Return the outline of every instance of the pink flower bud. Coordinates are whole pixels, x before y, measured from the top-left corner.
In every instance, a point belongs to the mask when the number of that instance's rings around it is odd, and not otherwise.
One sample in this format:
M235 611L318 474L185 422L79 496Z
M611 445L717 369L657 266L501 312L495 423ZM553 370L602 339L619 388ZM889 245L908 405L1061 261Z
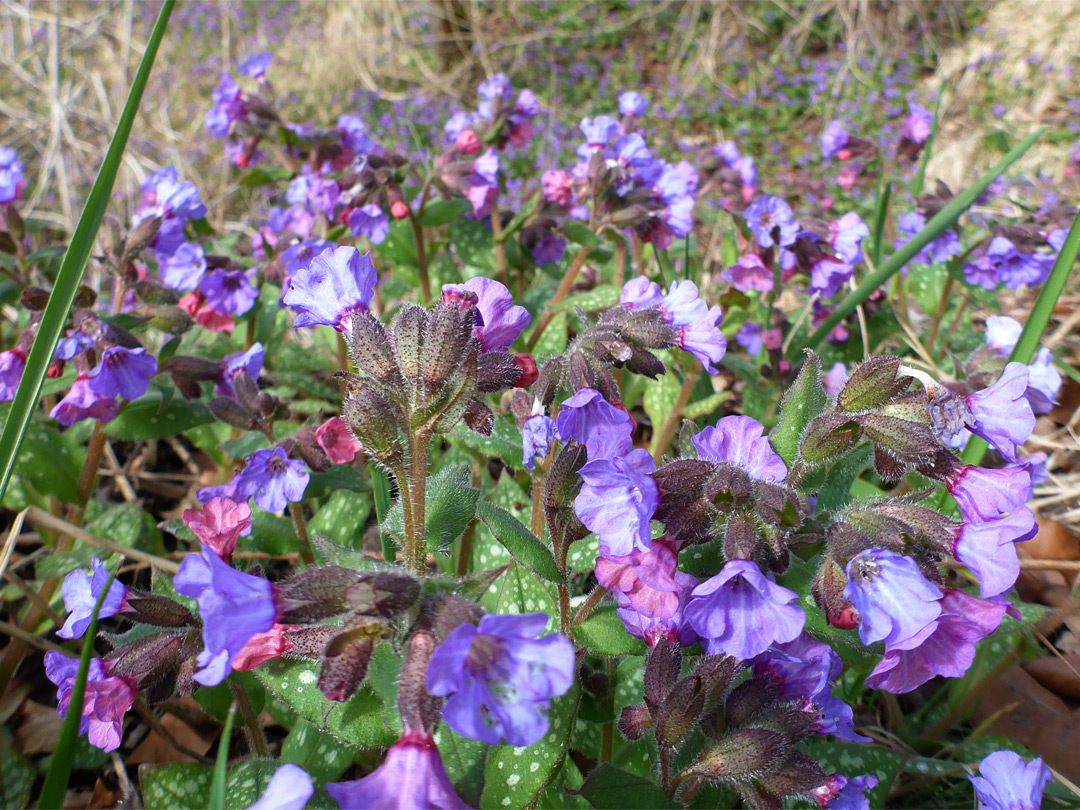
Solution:
M480 139L472 129L463 129L458 135L455 142L455 147L464 154L468 155L479 154L483 147Z
M396 200L391 206L391 215L397 220L401 220L408 216L409 212L407 204L401 200Z

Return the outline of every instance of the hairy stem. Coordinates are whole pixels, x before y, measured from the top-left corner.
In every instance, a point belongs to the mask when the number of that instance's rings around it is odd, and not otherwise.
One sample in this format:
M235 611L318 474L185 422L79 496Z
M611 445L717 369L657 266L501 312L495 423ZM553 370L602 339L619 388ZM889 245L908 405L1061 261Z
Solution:
M425 568L425 532L426 486L430 433L425 429L421 429L411 441L408 477L408 497L411 503L411 527L406 526L406 546L404 554L406 565L409 571L418 576L423 575Z
M245 724L245 733L250 748L256 757L264 759L270 756L266 740L250 699L245 688L233 682L229 682L238 704L240 712Z
M288 510L296 532L299 541L301 545L299 553L302 561L306 564L311 564L315 560L309 537L301 503L289 503Z
M579 625L587 619L603 599L607 592L603 586L597 585L578 609L571 622L571 627Z
M422 225L417 217L410 208L408 214L413 233L417 256L417 261L423 301L426 306L431 300L431 290Z

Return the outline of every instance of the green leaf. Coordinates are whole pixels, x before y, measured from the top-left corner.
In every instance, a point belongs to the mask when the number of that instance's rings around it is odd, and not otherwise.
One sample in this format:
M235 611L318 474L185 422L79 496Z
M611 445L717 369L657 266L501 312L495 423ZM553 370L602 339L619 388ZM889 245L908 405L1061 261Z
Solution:
M653 436L649 452L655 452L662 435L663 427L674 414L681 388L681 382L671 370L671 359L670 352L657 353L670 370L655 381L650 382L646 388L643 398L644 408L653 425Z
M733 392L729 391L721 391L708 396L695 402L690 402L683 410L681 416L686 419L695 420L708 415L715 411L719 406L731 398Z
M339 565L357 571L370 571L381 570L389 565L380 560L370 557L361 551L352 549L338 545L322 535L312 533L311 538L313 551L317 562L323 565Z
M836 741L830 742L815 742L803 743L801 750L819 762L826 773L841 773L847 775L873 774L879 780L876 787L866 793L871 808L883 808L891 787L905 760L905 756L891 750L871 745Z
M804 348L815 349L832 329L882 286L893 275L901 269L927 245L955 223L993 181L1024 155L1044 133L1045 129L1041 129L1029 136L1012 150L997 164L972 185L957 195L928 222L926 226L872 272L864 278L857 288L846 296L832 313L802 345L793 342L789 352L789 360Z
M397 740L397 732L385 725L383 717L383 703L371 688L365 684L354 696L342 704L325 700L317 685L319 664L315 662L275 659L258 667L254 672L267 688L299 715L340 740L357 746L388 746Z
M471 207L467 200L457 199L447 200L437 199L426 203L423 214L419 220L421 225L428 227L437 227L446 225L462 217Z
M497 272L497 265L494 240L491 232L485 224L473 219L460 218L454 221L449 228L449 237L461 259L466 263L492 274Z
M816 354L811 353L794 382L783 397L779 421L769 436L770 443L783 460L790 466L798 456L800 440L806 427L812 419L822 413L827 402L827 396L821 380L821 360Z
M579 698L577 684L567 694L553 700L548 713L550 729L539 742L525 748L517 748L504 744L491 747L488 752L485 768L484 786L479 806L485 810L500 810L532 806L537 798L559 770L567 753Z
M21 810L27 806L30 800L32 787L37 775L34 769L20 754L13 750L8 750L0 756L0 806L14 810Z
M522 435L513 423L504 418L496 417L492 434L488 436L481 435L467 428L463 422L456 425L449 435L453 439L479 451L489 457L499 458L511 468L519 469L523 468L523 454Z
M26 480L41 494L56 497L70 504L78 500L78 482L86 453L85 448L67 435L34 421L28 424L14 471ZM48 463L42 463L47 458Z
M598 810L672 810L681 807L671 801L656 784L655 780L629 773L615 767L609 763L602 763L590 773L581 789L573 792L587 799L592 806Z
M834 511L845 505L851 498L851 491L854 481L872 464L873 448L868 444L863 444L850 453L829 466L825 474L825 482L818 494L818 508L827 511Z
M584 247L595 248L601 246L601 240L585 224L573 219L567 219L563 225L563 230L569 240Z
M226 440L219 445L219 449L231 458L240 459L260 449L270 448L270 442L264 434L255 431L251 431L235 439Z
M564 579L559 573L553 554L550 549L510 512L489 502L481 501L475 503L475 510L477 517L484 522L494 536L507 550L516 561L537 575L552 582L560 582Z
M648 650L643 641L629 634L616 613L616 605L601 605L583 622L573 627L571 631L577 641L595 655L644 655Z
M319 785L336 780L352 762L358 750L348 746L343 745L331 735L320 730L308 720L299 717L282 745L281 763L293 763L301 767L310 774L315 782Z
M529 217L531 217L537 210L541 198L541 194L538 190L520 209L506 226L502 228L498 241L504 242L520 230Z
M891 196L892 185L891 181L882 183L884 179L879 177L879 183L875 206L871 246L873 259L873 265L876 269L880 264L884 249L884 241L885 226L890 209L889 205Z
M135 548L159 555L165 555L165 549L161 534L153 517L137 503L132 502L109 508L97 516L86 525L86 529L91 533L131 548Z
M304 498L321 498L340 490L349 490L355 492L370 492L370 482L365 478L352 466L341 464L335 464L327 471L310 473L310 482L304 493Z
M271 185L290 180L293 176L293 172L284 168L252 168L247 171L240 181L240 185L249 188L254 188L267 185Z
M145 48L138 70L103 163L76 227L42 318L21 379L0 439L0 500L5 493L28 426L38 400L40 390L81 282L87 261L94 244L110 199L117 172L159 47L176 0L165 0Z
M470 807L478 806L484 777L484 762L487 746L478 741L466 738L453 732L446 724L441 722L433 735L446 771L458 794Z
M621 292L621 287L614 285L600 285L592 289L571 295L554 307L555 312L571 311L576 307L586 312L594 312L608 309L618 304Z
M532 351L533 356L538 359L559 355L566 349L567 337L568 317L566 313L559 313L553 317Z
M140 767L139 774L143 802L146 810L205 810L210 804L210 791L213 769L209 766L192 762L184 762L152 766L147 764Z
M429 477L425 492L425 535L427 547L432 550L445 550L463 533L473 518L479 493L470 483L470 474L467 466L450 466ZM400 498L391 508L381 528L404 544L404 522L403 507Z
M522 614L536 612L545 612L550 616L548 630L556 629L557 621L557 604L547 585L517 563L512 563L507 571L484 596L482 602L488 612L497 613Z
M369 494L362 494L344 489L333 493L328 500L318 511L308 525L309 533L323 535L338 545L350 549L361 549L363 542L363 530L371 510L372 499Z

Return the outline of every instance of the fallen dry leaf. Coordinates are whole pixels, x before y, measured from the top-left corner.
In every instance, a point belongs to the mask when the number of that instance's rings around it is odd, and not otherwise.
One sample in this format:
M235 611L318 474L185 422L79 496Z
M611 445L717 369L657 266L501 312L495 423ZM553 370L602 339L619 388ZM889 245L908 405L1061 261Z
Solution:
M189 762L194 760L176 749L171 743L152 729L126 760L126 764L135 765L146 763ZM213 744L213 737L208 738L198 733L172 714L164 714L161 718L162 725L180 744L201 755L205 754Z
M1028 662L1024 665L1025 671L1036 679L1040 684L1060 696L1068 698L1080 699L1080 654L1072 654L1059 658L1055 656L1048 656Z
M63 722L54 706L46 706L29 700L22 708L21 722L16 731L16 738L18 749L24 756L42 753L51 753L55 748Z

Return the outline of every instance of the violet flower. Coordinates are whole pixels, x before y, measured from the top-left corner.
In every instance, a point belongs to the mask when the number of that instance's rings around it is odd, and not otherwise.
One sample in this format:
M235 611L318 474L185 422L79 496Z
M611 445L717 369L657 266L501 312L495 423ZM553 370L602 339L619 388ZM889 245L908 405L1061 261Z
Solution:
M767 481L782 481L787 475L787 469L783 460L772 448L767 437L763 435L765 426L748 416L734 415L721 418L714 427L707 427L693 437L691 441L698 452L698 458L711 462L732 464L741 468L754 478Z
M618 121L609 115L602 115L594 118L583 118L580 123L580 128L585 138L585 143L578 150L579 156L588 157L592 152L604 147L615 135L618 131L619 127Z
M1029 371L1027 394L1028 399L1034 413L1040 415L1049 413L1057 403L1057 396L1062 386L1062 377L1052 363L1053 358L1049 349L1040 348L1035 359L1028 367Z
M337 123L337 128L341 138L342 145L351 150L358 155L363 155L373 152L376 148L374 143L367 134L367 126L361 117L355 115L347 114L339 116Z
M954 230L946 230L928 244L914 257L914 261L929 265L945 262L959 254L961 250L959 238ZM900 234L895 241L894 248L898 250L926 226L926 218L917 211L912 211L901 218L897 225Z
M91 562L89 574L85 569L78 569L69 573L65 578L62 585L62 593L65 607L69 614L62 628L56 634L64 639L78 639L84 635L91 622L94 608L101 593L110 579L110 575L99 558L94 557ZM99 610L98 618L102 619L114 616L123 610L127 593L126 588L117 580L113 580Z
M126 713L133 705L136 694L135 685L125 677L109 675L105 664L100 658L91 658L83 701L79 734L87 733L90 744L105 751L113 751L120 746L123 720ZM53 684L57 686L58 712L64 718L68 712L80 661L55 651L47 651L44 657L46 675Z
M236 477L236 490L242 500L252 498L258 506L269 512L279 513L291 502L295 503L302 500L311 477L302 461L289 459L284 450L279 448L257 450L245 458L245 467ZM200 497L207 490L199 490Z
M159 216L166 219L172 218L187 221L200 219L205 216L206 210L197 187L193 182L180 180L177 170L171 166L166 167L151 175L142 185L140 201L137 213L132 219L135 226L148 217Z
M710 375L718 374L719 370L716 366L726 353L727 343L719 327L722 320L722 308L716 304L702 318L690 324L676 328L676 342L682 349L696 358Z
M850 137L840 121L830 121L822 133L820 140L821 151L823 159L830 160L838 155L846 146Z
M21 350L17 348L0 353L0 401L9 401L13 399L18 389L26 364L26 354Z
M479 339L483 351L507 351L532 319L526 308L514 304L511 292L500 282L481 276L477 276L460 285L444 285L443 290L444 301L450 295L465 293L475 294L477 298L476 308L479 314L474 324L474 332Z
M536 461L546 458L553 444L558 438L558 433L555 421L544 414L541 408L539 413L535 413L526 420L522 428L524 466L530 470L535 470Z
M916 144L924 144L930 136L933 119L933 115L926 109L917 104L909 104L910 113L903 119L901 133L902 137Z
M825 806L828 810L871 810L869 800L864 794L877 786L879 781L876 776L868 774L855 777L847 777L840 775L834 775L838 782L829 786L828 791L832 798L828 800ZM818 791L813 791L814 798L818 801Z
M619 111L621 115L628 116L641 116L647 113L648 107L648 103L644 97L639 93L635 91L626 91L619 95Z
M986 330L985 337L987 345L997 350L1002 355L1007 357L1012 351L1018 341L1024 326L1009 316L989 316L986 321Z
M980 810L1037 810L1042 806L1042 799L1046 786L1052 781L1053 775L1041 758L1036 758L1027 763L1013 751L1003 750L994 752L983 759L980 764L978 777L968 776L974 788Z
M196 682L208 686L216 686L228 677L234 659L252 637L268 631L273 627L276 615L273 587L268 580L238 571L225 564L211 548L204 548L200 554L190 554L185 557L173 581L178 594L197 599L203 626L204 650L197 655L196 662L201 669L192 676Z
M989 469L962 464L946 482L946 487L957 503L965 522L983 522L995 520L1025 505L1032 495L1031 475L1025 465L1000 469Z
M885 549L875 548L860 553L849 561L846 568L848 581L844 588L844 596L858 613L860 637L865 645L881 640L890 646L912 638L937 619L941 612L941 589L925 578L913 559Z
M25 186L25 177L23 164L19 161L16 150L5 146L0 146L0 205L8 204L15 200Z
M239 269L231 271L219 268L204 276L199 285L199 290L205 297L206 303L218 313L240 316L248 312L258 298L259 292L250 282L245 271Z
M348 224L353 236L365 236L374 244L382 244L389 234L390 226L389 217L378 204L370 203L352 211L349 217Z
M314 784L311 776L299 766L291 763L286 763L276 770L270 780L261 798L245 810L302 810L314 794Z
M624 556L636 549L648 549L651 545L650 521L659 506L659 488L649 474L656 469L655 462L647 450L635 449L623 457L600 458L588 461L579 472L583 485L574 502L575 512L586 527L597 534L602 552L608 556Z
M994 446L1007 461L1015 461L1018 448L1030 437L1035 427L1036 419L1026 395L1030 371L1021 363L1012 362L1007 364L1001 376L993 385L969 395L964 399L972 418L967 424L968 429Z
M773 271L765 265L760 256L754 252L740 257L735 264L729 267L722 273L722 277L729 281L735 288L742 292L749 292L753 290L760 292L769 292L773 287L775 282Z
M105 350L99 363L90 373L89 388L100 396L113 398L119 395L122 399L130 401L136 400L147 392L151 378L157 373L158 367L156 359L148 355L144 348L130 349L115 345Z
M358 808L380 808L384 810L469 810L469 806L457 795L446 771L432 736L427 732L407 731L388 751L381 765L369 775L358 780L326 784L327 793L337 802L342 810L354 810Z
M721 572L694 588L685 610L686 620L701 639L708 654L724 654L743 659L752 659L774 644L792 641L803 631L805 616L796 593L777 584L765 576L755 564L746 560L731 560L725 564Z
M748 322L743 324L736 335L736 342L752 357L760 354L764 346L763 341L761 336L763 331L762 327L753 323Z
M663 293L659 285L649 280L646 276L642 275L633 278L624 283L620 296L620 305L629 309L642 309L660 306L664 299Z
M478 626L464 624L453 630L433 652L427 672L427 689L432 695L449 697L443 708L443 720L458 734L492 745L504 740L515 747L529 746L541 739L550 727L547 712L551 698L564 694L573 683L575 662L573 645L561 633L538 638L550 620L545 612L518 615L484 615Z
M956 528L956 539L952 552L953 556L971 570L980 584L980 596L986 598L1003 593L1013 586L1020 574L1020 566L1015 544L1029 540L1037 534L1038 528L1034 515L1028 507L1019 507L1004 517L983 522L967 522Z
M786 247L794 243L799 231L799 225L790 206L783 199L765 194L753 202L744 212L744 217L749 228L763 249L775 246ZM778 228L778 237L774 238L774 231Z
M206 273L207 266L203 248L199 245L186 241L169 254L157 253L159 274L163 284L173 289L186 291L196 289Z
M67 427L79 421L90 418L97 419L104 424L110 422L117 414L120 405L115 399L115 394L111 397L100 394L93 390L88 376L78 375L69 392L55 405L49 415L61 425Z
M898 694L909 692L936 676L961 677L973 663L977 643L996 631L1005 613L1005 606L979 599L956 589L947 589L940 601L940 616L910 638L886 645L885 655L867 678L866 683L868 687Z
M564 441L574 440L586 446L588 460L626 456L633 448L631 436L633 430L633 420L626 411L611 405L600 392L590 388L582 388L562 403L562 410L558 413L556 421L559 437Z
M862 261L864 257L861 248L862 241L870 236L870 230L857 213L850 212L829 225L830 233L829 243L837 256L849 265L855 265Z
M823 375L822 382L826 392L829 397L835 399L843 388L847 381L849 376L845 364L841 362L837 362Z
M293 328L321 325L331 326L341 333L351 330L351 316L354 312L367 311L374 292L377 279L369 254L360 255L355 247L336 247L327 249L311 260L309 267L299 269L293 276L283 299L284 304L300 312Z
M272 61L273 56L270 52L252 54L242 63L238 67L239 72L252 78L261 79L267 71Z
M248 350L227 355L222 361L223 365L222 376L215 383L214 391L219 396L235 398L235 392L232 381L240 371L244 371L254 380L259 380L265 357L265 350L261 342L254 342Z
M215 138L224 138L228 135L233 124L247 118L248 111L243 99L243 92L230 74L222 72L220 84L212 93L213 106L206 116L205 122L207 128Z
M550 234L544 234L531 249L531 254L536 265L555 264L562 262L567 244L566 240Z
M853 268L848 264L834 257L824 256L811 267L811 279L808 286L810 291L818 293L821 298L830 298L835 295L846 285L853 275Z

